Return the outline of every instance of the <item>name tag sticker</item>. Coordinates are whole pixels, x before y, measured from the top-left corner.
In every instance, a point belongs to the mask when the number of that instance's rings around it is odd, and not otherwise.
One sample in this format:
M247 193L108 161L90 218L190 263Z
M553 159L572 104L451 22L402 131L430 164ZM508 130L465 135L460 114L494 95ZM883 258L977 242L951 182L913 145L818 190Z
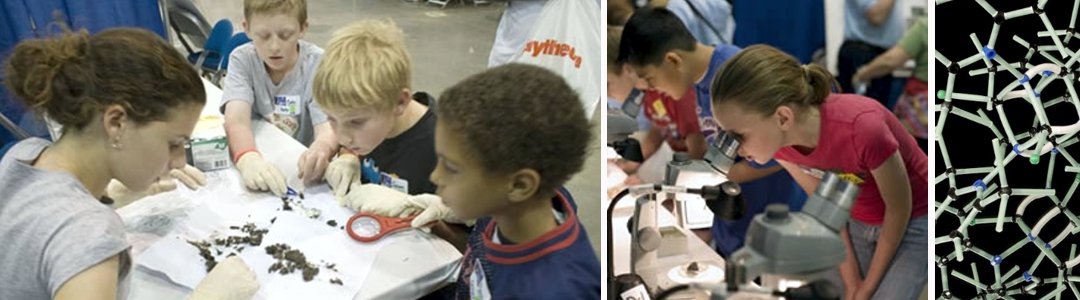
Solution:
M300 97L295 95L279 95L274 98L274 112L278 114L293 116L300 115Z

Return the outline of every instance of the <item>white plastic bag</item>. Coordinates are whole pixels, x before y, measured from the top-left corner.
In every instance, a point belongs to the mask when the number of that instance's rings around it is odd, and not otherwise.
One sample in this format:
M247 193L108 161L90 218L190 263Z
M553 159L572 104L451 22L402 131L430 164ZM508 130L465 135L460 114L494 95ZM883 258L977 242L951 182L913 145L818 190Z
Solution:
M587 117L591 118L601 98L600 72L605 60L601 55L600 12L598 1L576 0L550 0L544 6L522 50L513 57L512 61L542 66L563 76L572 88L578 92Z

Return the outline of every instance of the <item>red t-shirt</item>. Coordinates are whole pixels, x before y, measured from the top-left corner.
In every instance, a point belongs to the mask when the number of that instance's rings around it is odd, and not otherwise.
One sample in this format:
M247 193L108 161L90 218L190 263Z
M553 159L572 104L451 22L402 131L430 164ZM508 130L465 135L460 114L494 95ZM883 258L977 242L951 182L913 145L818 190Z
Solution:
M661 129L662 135L674 151L688 151L684 140L689 134L702 133L696 114L696 96L692 87L688 87L682 98L678 100L664 94L654 91L646 91L643 105L646 117Z
M861 190L851 210L851 218L872 225L882 225L886 207L871 171L879 167L889 156L899 151L907 172L912 196L912 219L926 215L928 199L927 155L920 149L915 139L900 123L896 117L876 100L853 94L830 94L820 108L821 114L820 135L817 148L805 155L792 147L781 148L774 158L796 164L810 174L818 174L822 171L829 171L858 184Z

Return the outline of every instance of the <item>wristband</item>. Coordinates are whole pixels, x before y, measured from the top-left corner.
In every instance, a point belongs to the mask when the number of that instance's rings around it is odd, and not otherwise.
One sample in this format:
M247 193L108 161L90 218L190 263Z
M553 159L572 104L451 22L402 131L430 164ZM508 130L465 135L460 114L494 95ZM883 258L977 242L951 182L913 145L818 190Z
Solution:
M233 158L233 162L236 163L237 163L240 158L244 155L250 152L252 152L259 153L257 149L252 148L252 149L243 150L236 153Z

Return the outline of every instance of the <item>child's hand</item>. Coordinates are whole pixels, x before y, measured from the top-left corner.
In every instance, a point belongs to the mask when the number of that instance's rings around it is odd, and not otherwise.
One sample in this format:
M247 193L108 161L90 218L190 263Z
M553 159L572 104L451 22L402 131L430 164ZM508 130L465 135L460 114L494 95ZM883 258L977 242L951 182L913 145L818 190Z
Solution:
M844 284L844 289L845 297L842 299L856 299L859 295L859 291L862 289L863 281L861 278L843 278ZM841 269L845 266L841 265Z
M286 183L285 176L273 165L268 162L257 152L252 151L245 154L238 159L236 165L244 181L246 187L251 190L260 191L269 190L277 196L285 195L286 191Z
M199 284L187 298L189 300L246 300L251 299L260 287L255 275L248 265L238 256L231 256L217 264L203 280Z
M334 192L335 197L339 198L344 197L347 193L351 184L359 180L360 159L355 155L343 153L333 160L326 169L324 177Z
M338 148L336 144L332 142L316 140L300 157L298 163L299 177L307 183L314 183L322 180L330 159L336 153Z
M851 298L847 299L864 300L869 300L873 295L874 289L870 287L865 282L862 284L860 284L858 289Z
M444 204L441 198L436 195L428 194L414 196L409 199L414 205L422 208L424 211L414 218L411 225L415 228L425 227L429 223L437 221L444 221L449 223L466 224L467 222L456 216L451 209Z
M619 159L615 164L627 174L635 174L640 167L642 163L632 161L623 159Z
M339 203L344 206L359 212L370 213L382 216L395 217L406 217L420 212L423 207L417 207L409 200L410 196L407 194L382 185L374 184L361 184L357 181L349 187L349 192L343 197L338 197Z

